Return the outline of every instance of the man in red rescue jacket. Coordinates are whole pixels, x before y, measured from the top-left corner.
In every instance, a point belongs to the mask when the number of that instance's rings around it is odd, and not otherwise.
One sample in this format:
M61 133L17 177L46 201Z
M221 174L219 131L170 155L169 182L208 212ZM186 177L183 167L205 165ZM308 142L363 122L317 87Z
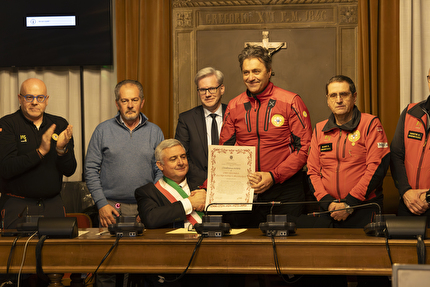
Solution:
M271 65L272 61L271 54L264 47L247 45L239 56L239 60L243 79L247 90L230 101L226 110L220 138L220 145L256 146L256 172L248 176L252 188L257 197L254 201L266 202L270 201L291 202L303 201L305 197L303 188L302 175L302 169L306 162L311 136L311 123L308 109L298 95L275 86L270 81L272 74ZM252 216L245 225L256 227L260 222L265 222L270 210L270 206L254 205ZM283 205L274 207L272 211L275 214L285 214L299 216L302 212L302 205Z
M339 75L331 78L326 85L326 91L327 103L332 112L329 118L317 124L314 130L307 163L310 187L323 210L332 212L326 215L332 220L333 227L356 228L362 228L371 221L373 213L378 212L378 207L374 205L354 208L354 206L374 202L382 206L383 201L382 184L390 162L390 152L385 132L379 119L371 114L361 113L355 105L357 97L355 85L349 77Z
M425 100L418 103L409 104L403 111L400 116L391 146L392 153L391 160L391 170L394 181L400 195L400 201L398 209L398 215L406 216L409 215L422 215L430 217L429 203L430 199L430 178L429 174L430 168L430 145L428 144L429 130L430 96ZM430 69L427 78L428 85L430 90Z

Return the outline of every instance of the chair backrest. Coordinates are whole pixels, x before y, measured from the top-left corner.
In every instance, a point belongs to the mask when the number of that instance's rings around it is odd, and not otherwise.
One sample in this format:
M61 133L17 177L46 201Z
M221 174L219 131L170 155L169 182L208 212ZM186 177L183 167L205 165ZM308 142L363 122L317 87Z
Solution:
M67 212L66 217L75 217L77 218L77 222L78 228L91 228L92 226L92 222L90 218L87 214L83 213L68 213Z

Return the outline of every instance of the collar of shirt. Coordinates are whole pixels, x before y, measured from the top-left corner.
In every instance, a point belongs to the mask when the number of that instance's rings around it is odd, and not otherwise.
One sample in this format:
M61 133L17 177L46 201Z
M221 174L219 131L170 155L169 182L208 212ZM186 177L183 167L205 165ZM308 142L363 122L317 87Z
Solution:
M213 113L216 114L221 117L222 120L222 104L220 104L220 105L216 111ZM208 117L212 120L210 116L208 115L213 114L210 111L205 108L203 108L204 112L205 118L209 118Z
M179 185L184 191L187 195L190 195L190 189L187 182L187 180L185 177L184 181L182 181Z
M142 120L142 116L139 112L139 124L137 125L140 125L142 123L143 119ZM120 117L120 122L124 124L125 124L125 123L121 115L120 115L119 119Z

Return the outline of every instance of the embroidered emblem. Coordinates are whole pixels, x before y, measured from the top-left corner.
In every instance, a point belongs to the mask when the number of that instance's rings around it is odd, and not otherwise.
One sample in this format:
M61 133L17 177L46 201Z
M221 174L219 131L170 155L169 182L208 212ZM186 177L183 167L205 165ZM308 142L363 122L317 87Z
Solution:
M422 125L420 121L417 121L416 126L419 130L420 129Z
M20 135L20 142L23 143L27 142L27 140L26 135Z
M58 136L55 132L52 136L52 139L56 141L58 140Z
M308 116L306 112L307 111L303 111L303 116L306 117Z
M279 127L280 127L284 124L285 120L283 116L279 114L276 114L272 116L271 122L274 126Z
M357 141L360 139L361 135L359 131L360 130L357 130L352 133L348 135L348 139L352 144L353 147Z
M330 135L325 135L325 139L326 141L330 141L331 137Z
M421 141L423 137L423 133L411 131L409 131L407 137L408 138Z
M378 148L388 148L388 143L386 142L378 142L377 145Z
M320 146L320 152L325 152L332 151L332 143L327 143L329 144L324 144Z

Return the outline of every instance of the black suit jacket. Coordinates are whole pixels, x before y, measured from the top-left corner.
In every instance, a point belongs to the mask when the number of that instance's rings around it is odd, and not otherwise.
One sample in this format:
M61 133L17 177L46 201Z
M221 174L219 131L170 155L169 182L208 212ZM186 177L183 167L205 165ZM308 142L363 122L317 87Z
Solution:
M179 201L172 203L157 189L153 183L149 183L141 187L140 187L135 190L135 197L136 197L139 215L146 228L166 228L179 227L173 224L175 223L183 223L187 218L182 203Z
M175 137L178 140L183 144L187 153L189 165L189 170L187 174L187 180L190 190L195 190L207 179L208 161L208 147L206 126L203 107L202 105L201 105L180 114L176 130ZM222 104L222 115L224 116L227 105Z

